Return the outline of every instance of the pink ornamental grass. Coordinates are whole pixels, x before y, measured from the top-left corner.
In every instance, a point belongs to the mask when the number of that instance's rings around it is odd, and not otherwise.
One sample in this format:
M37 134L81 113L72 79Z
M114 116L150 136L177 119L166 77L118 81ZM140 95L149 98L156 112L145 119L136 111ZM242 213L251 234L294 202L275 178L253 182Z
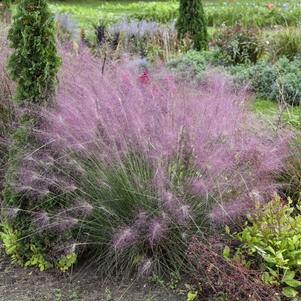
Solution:
M45 122L39 133L50 148L67 160L70 167L62 171L68 177L61 179L55 174L50 176L61 191L71 195L70 209L65 202L66 215L58 213L55 217L60 229L66 229L68 217L73 221L72 225L81 232L77 237L96 250L98 258L123 258L124 263L143 254L153 267L161 261L152 258L168 257L169 263L185 256L187 239L197 232L209 218L214 225L236 220L253 208L256 200L265 201L278 187L273 175L280 170L286 153L286 141L281 133L272 133L248 110L249 104L245 91L235 91L229 78L221 74L211 73L200 87L195 87L179 82L163 68L140 71L136 62L123 61L107 65L103 75L100 62L84 49L80 49L79 54L75 56L63 50L64 63L60 76L60 85L55 106L43 112ZM129 254L135 252L126 259L115 254ZM81 199L87 214L82 214ZM33 179L27 179L25 183L34 183Z
M147 81L140 79L146 76L138 72L138 68L132 63L125 62L108 66L103 77L99 62L88 54L86 50L82 50L78 56L64 55L64 64L61 75L61 87L58 94L56 106L47 115L48 126L46 130L61 148L89 153L93 152L100 161L115 162L130 152L139 152L144 154L152 163L158 173L162 175L161 181L169 181L166 172L166 163L176 158L188 156L198 174L191 179L191 189L194 193L207 195L218 194L235 196L246 195L254 190L265 197L277 188L273 180L273 174L281 169L285 151L283 139L278 135L262 129L262 123L248 112L247 96L244 91L234 93L229 78L219 74L210 74L205 85L195 88L176 82L174 78L164 70L158 73L147 72Z

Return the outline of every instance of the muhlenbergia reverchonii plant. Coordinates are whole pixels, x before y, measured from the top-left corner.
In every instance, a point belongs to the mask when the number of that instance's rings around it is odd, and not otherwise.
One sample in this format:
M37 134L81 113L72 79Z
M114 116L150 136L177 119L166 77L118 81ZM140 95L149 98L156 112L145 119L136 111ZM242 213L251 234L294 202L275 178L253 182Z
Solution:
M37 139L42 139L47 147L32 151L25 168L21 170L16 189L39 196L48 195L47 202L42 198L31 206L27 213L31 227L42 236L49 238L43 249L50 261L52 254L84 251L89 252L91 261L105 274L119 271L137 271L144 276L154 272L162 274L185 267L187 262L187 247L193 235L205 235L213 224L234 220L253 207L255 200L265 200L276 188L272 174L281 168L284 151L282 140L276 135L269 137L262 131L258 134L254 125L257 120L248 114L244 90L234 94L230 80L220 75L209 75L206 84L198 88L193 88L175 81L172 75L163 70L144 70L141 74L135 63L125 62L108 66L103 76L99 62L82 49L76 57L64 52L64 63L60 78L61 86L56 99L56 105L42 111L44 122L36 131ZM51 167L39 167L40 163Z

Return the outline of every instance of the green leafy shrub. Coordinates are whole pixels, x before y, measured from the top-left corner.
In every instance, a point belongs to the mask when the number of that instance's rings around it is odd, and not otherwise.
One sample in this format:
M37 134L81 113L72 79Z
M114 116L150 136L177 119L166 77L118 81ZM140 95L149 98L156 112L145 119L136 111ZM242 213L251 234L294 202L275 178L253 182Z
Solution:
M39 268L40 271L44 271L48 269L52 266L45 258L44 254L43 254L42 250L33 244L30 244L29 248L31 252L30 257L25 263L24 266L27 267L35 267Z
M215 38L214 43L223 54L225 58L225 60L234 65L246 63L256 63L262 54L263 52L263 47L259 38L259 31L255 29L245 28L240 25L235 26L226 28L217 34Z
M248 65L239 67L236 66L227 68L226 70L236 77L237 81L244 84L249 83L253 92L255 93L258 98L276 101L283 101L290 104L300 104L301 98L301 64L299 59L295 58L292 62L287 58L283 57L274 64L264 61L262 61L252 67Z
M263 280L270 285L281 285L285 296L290 298L295 297L299 294L298 290L301 286L301 276L300 272L301 260L301 211L300 202L293 207L290 200L286 205L279 196L275 196L273 200L264 206L259 206L254 214L249 218L249 222L241 233L236 236L243 244L249 255L257 255L263 260Z
M13 262L17 264L23 264L22 256L22 252L24 252L24 247L21 242L20 240L21 238L21 234L18 230L14 230L10 224L6 223L2 223L1 226L0 238L3 243L6 254L11 257L12 261Z
M251 89L256 95L258 98L277 101L279 99L275 99L275 95L274 91L277 78L277 75L274 68L273 64L269 63L265 61L261 61L254 65L247 65L233 66L227 67L227 71L234 76L237 83L242 85L249 84Z
M274 64L266 61L259 61L256 65L246 64L242 64L228 67L223 55L219 51L214 51L199 53L192 50L186 54L169 62L168 66L177 76L183 80L194 81L198 82L203 79L206 70L210 67L219 67L224 72L228 73L233 76L234 81L238 87L248 85L257 98L279 102L280 101L296 105L300 104L301 98L301 61L297 58L291 61L287 58L283 57Z
M207 26L207 22L204 11L202 1L198 0L190 1L192 0L180 0L179 17L178 17L176 26L178 31L178 34L180 39L186 36L190 37L193 42L193 47L197 50L208 50L208 39Z
M279 31L272 35L269 42L269 52L273 61L277 61L279 59L283 56L287 57L289 60L293 60L296 56L301 54L301 31L297 28L292 28L288 27L288 28Z
M194 81L198 82L202 80L206 71L211 67L217 66L222 63L222 59L219 52L211 51L206 51L200 52L191 50L186 53L178 58L171 60L168 64L169 69L173 71L177 76L177 77L181 79L189 82Z
M69 270L77 261L77 254L74 252L71 253L61 257L58 262L57 264L57 268L62 272L65 272Z

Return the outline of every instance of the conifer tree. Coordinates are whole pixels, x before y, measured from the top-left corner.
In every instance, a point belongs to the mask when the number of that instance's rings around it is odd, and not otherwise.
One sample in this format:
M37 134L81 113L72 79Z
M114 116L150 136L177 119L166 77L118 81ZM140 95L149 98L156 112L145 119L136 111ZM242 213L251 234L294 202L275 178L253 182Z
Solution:
M21 0L16 14L13 19L13 23L8 36L14 51L10 58L8 65L9 72L12 78L17 84L17 89L15 97L18 102L32 102L37 104L41 104L49 99L54 90L56 81L56 77L60 64L60 59L57 54L55 35L55 27L54 18L49 8L46 0Z
M201 0L180 0L179 17L176 24L179 38L182 38L187 35L192 39L194 49L199 50L204 50L208 49L208 41L207 24L202 2Z
M41 265L43 269L48 265L43 256L42 251L36 247L42 245L43 239L33 235L29 235L32 226L30 222L33 216L23 213L31 212L37 199L27 190L16 188L21 183L20 172L25 168L24 163L29 151L41 147L41 142L36 138L35 131L41 121L41 117L31 111L32 105L47 106L53 99L57 75L60 65L60 59L57 53L54 17L50 11L46 0L21 0L18 6L16 14L13 19L13 23L9 31L8 37L10 41L10 45L14 50L9 59L8 66L8 70L11 77L16 83L16 89L15 100L18 106L22 110L18 110L18 126L11 138L11 142L9 149L3 193L3 206L7 208L13 208L14 212L24 212L18 216L11 223L8 218L5 229L9 231L17 231L21 237L28 237L22 240L22 252L15 251L9 254L14 260L18 257L18 262L33 265Z

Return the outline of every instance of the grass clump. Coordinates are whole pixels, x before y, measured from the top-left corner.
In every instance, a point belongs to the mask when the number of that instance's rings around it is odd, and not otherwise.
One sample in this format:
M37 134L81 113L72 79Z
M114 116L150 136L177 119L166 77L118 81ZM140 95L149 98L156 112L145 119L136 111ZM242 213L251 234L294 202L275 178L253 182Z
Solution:
M58 257L52 254L71 255L89 254L92 263L103 273L123 272L127 275L137 271L139 275L166 274L175 270L186 270L189 265L187 250L192 235L203 236L212 229L227 222L237 220L254 207L255 200L264 201L276 189L273 174L281 168L285 150L282 139L274 135L272 139L263 133L257 135L253 127L254 121L248 117L242 91L234 93L230 82L224 76L209 76L201 91L186 84L178 83L169 73L138 69L133 62L107 66L103 77L99 71L99 62L82 49L76 57L64 52L64 65L61 76L62 84L55 107L44 110L45 122L42 128L35 130L48 146L36 151L26 159L27 164L19 170L20 180L15 188L34 197L38 201L24 212L18 211L14 219L26 216L31 229L35 229L39 237L48 237L48 244L42 244L45 259L50 262L57 262ZM42 173L40 167L45 165L53 166ZM76 73L80 65L82 74Z

